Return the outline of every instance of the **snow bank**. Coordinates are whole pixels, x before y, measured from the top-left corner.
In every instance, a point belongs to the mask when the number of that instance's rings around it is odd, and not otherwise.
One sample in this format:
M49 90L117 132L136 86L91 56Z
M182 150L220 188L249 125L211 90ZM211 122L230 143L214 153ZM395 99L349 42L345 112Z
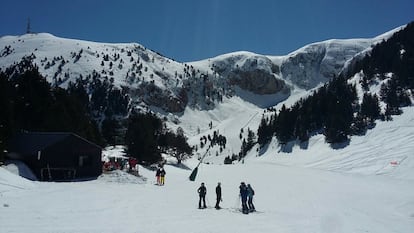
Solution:
M35 187L35 185L33 182L26 179L7 170L10 168L8 166L7 168L2 166L1 168L0 166L0 193L9 192L15 192L21 190L26 190Z
M115 170L113 171L105 172L100 176L98 178L99 181L105 182L109 182L121 184L145 184L146 182L146 178L144 177L138 177L121 170Z
M8 162L7 160L6 166L5 168L9 171L15 174L30 180L36 181L37 179L37 178L29 167L27 167L25 163L17 160L9 160Z

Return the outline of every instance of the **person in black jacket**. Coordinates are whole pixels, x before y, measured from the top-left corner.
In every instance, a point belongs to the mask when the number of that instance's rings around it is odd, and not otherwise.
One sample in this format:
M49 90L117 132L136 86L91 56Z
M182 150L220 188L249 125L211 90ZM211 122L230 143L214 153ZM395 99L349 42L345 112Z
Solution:
M241 182L241 185L239 187L240 191L240 195L242 204L242 211L244 214L248 214L249 212L249 210L247 204L248 190L246 184L243 182Z
M221 188L221 184L219 181L216 187L216 203L215 208L217 209L221 209L221 206L220 208L219 204L222 200Z
M201 185L198 189L197 191L199 195L199 209L206 208L206 203L205 198L207 191L206 187L205 187L204 183L201 183ZM203 201L203 205L202 207L202 203Z

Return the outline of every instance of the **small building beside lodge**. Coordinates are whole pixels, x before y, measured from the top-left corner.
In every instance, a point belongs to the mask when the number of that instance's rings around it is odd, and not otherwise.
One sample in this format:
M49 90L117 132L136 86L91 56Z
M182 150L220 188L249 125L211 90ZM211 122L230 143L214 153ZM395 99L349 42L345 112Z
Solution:
M102 148L95 144L73 133L63 132L27 132L20 133L10 140L7 156L11 159L19 160L25 163L32 171L40 181L60 181L81 180L92 179L97 177L102 174Z

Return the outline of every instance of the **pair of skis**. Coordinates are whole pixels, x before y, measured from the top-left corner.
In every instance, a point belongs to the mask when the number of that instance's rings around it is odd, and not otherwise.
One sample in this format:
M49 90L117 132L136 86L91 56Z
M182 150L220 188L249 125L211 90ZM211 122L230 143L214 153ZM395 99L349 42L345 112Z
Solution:
M263 213L263 212L255 210L251 211L250 210L248 211L244 211L240 208L227 208L219 207L221 208L209 207L205 207L207 208L202 207L201 208L197 208L201 210L204 209L213 209L213 208L217 210L225 210L236 213L250 214L253 213Z

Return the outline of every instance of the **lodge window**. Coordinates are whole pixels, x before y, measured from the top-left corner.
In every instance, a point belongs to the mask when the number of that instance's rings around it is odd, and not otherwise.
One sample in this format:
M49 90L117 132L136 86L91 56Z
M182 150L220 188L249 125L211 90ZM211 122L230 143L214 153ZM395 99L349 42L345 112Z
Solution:
M81 155L80 157L79 155L79 167L90 167L92 164L92 156L85 155Z

